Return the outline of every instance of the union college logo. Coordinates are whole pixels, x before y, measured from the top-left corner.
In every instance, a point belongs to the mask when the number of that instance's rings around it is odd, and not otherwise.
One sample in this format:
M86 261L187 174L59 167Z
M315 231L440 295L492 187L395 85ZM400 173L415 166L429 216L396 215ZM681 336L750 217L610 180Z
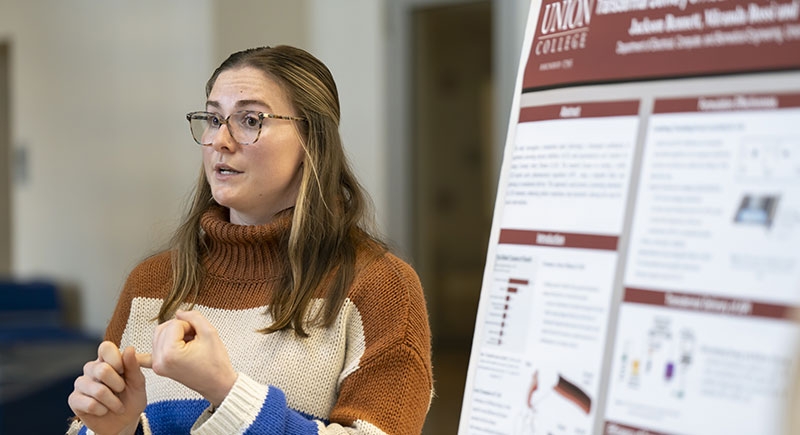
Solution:
M543 55L581 49L585 48L587 36L595 3L595 0L560 0L543 5L538 36L534 46L534 55Z

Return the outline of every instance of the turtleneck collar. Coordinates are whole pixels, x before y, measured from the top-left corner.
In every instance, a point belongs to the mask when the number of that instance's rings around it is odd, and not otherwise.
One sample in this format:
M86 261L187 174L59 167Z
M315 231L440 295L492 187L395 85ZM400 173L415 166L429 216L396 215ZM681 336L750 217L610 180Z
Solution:
M202 262L208 274L225 278L240 280L263 280L275 278L284 272L283 265L286 258L285 240L288 240L287 233L291 227L292 211L281 212L271 223L249 226L229 223L229 212L227 208L215 205L204 213L200 221L201 228L205 231L208 250L202 257Z

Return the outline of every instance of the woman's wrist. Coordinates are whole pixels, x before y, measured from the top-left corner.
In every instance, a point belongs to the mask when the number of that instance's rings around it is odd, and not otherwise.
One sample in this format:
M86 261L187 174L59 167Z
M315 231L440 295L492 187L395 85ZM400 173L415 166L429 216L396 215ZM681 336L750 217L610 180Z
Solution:
M137 435L143 433L143 432L139 430L140 426L140 420L137 419L136 423L127 427L122 431L121 430L120 435Z
M214 391L209 393L206 398L210 403L212 407L212 412L219 407L230 392L238 378L238 373L234 371L231 375L225 376L225 379L220 381Z

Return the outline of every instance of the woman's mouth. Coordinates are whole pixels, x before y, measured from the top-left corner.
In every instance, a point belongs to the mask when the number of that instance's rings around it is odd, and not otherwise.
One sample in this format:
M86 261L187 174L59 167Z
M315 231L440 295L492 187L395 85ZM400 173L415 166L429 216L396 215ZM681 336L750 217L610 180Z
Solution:
M222 175L233 175L243 173L225 164L221 164L219 163L214 166L215 173L216 172Z

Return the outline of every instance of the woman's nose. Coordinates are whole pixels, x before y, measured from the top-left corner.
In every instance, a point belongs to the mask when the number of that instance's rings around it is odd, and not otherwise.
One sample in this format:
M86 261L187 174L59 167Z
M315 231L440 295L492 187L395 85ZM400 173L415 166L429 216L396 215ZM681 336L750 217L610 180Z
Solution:
M234 139L231 134L227 124L223 124L216 133L215 137L213 138L211 143L211 147L220 152L225 151L232 152L238 144Z

